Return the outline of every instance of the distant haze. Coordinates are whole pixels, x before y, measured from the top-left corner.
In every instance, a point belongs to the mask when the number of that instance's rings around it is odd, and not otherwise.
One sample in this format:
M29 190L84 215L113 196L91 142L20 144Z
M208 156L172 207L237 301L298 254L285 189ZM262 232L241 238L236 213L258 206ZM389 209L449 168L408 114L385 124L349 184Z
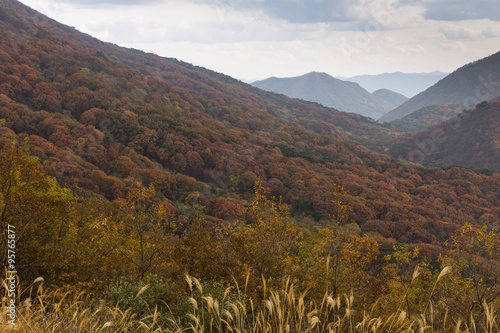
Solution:
M431 87L415 96L379 119L382 122L389 122L403 117L421 108L432 105L455 104L460 104L467 106L478 104L483 101L491 100L500 95L500 51L487 57L475 61L461 67Z
M437 71L429 73L403 73L399 72L391 73L386 73L375 75L361 75L347 78L345 77L340 77L341 79L358 83L365 89L370 92L373 92L379 89L387 89L401 94L409 98L414 96L430 87L449 74Z
M314 102L343 111L357 113L374 119L378 119L387 112L398 106L406 100L405 97L388 90L384 90L378 91L379 96L370 93L356 83L337 79L325 73L316 72L312 72L298 77L280 78L273 77L260 81L253 82L252 85L259 88L270 91L283 94L288 96Z

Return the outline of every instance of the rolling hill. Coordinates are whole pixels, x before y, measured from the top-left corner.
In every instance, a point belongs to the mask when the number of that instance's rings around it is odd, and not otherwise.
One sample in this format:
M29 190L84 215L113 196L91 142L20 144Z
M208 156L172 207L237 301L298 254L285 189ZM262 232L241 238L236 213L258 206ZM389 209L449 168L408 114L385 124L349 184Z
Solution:
M422 108L400 119L394 120L390 124L403 131L416 132L422 131L428 128L450 119L462 112L465 108L461 105L457 104L449 104L447 105L435 105Z
M403 95L387 89L379 89L375 91L371 94L391 104L391 105L394 109L403 103L409 99Z
M466 65L456 70L452 73L441 80L431 87L415 96L379 119L380 122L389 122L403 117L423 107L432 105L459 104L469 107L484 101L490 100L496 97L500 94L500 52Z
M252 83L253 86L269 91L282 94L291 97L319 103L325 106L334 108L343 111L357 113L376 120L388 111L393 108L393 103L386 101L371 94L356 83L339 80L325 73L313 72L301 76L288 78L278 78L274 77Z

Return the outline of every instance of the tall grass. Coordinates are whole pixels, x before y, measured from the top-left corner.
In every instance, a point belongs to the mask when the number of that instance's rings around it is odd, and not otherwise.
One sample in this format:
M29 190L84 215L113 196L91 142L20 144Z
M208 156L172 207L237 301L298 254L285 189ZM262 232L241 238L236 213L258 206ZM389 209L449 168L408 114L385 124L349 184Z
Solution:
M17 321L15 326L8 324L6 314L7 294L3 292L0 313L0 332L170 332L236 332L244 333L291 332L324 332L341 333L368 332L372 333L381 332L499 332L498 319L492 306L484 303L484 320L480 323L471 318L450 318L447 312L438 316L433 310L432 296L439 281L450 269L445 269L439 276L434 284L422 313L410 316L404 311L407 294L403 293L402 304L396 312L377 317L363 310L363 304L356 304L356 295L352 294L334 297L327 291L320 302L308 301L307 292L299 292L294 284L289 279L285 280L279 290L268 290L264 281L263 301L256 302L246 296L246 287L242 289L236 284L226 289L222 297L216 298L210 294L206 294L200 281L194 277L186 276L188 299L190 306L185 314L175 315L171 312L166 314L161 314L167 321L158 321L160 314L156 308L146 316L140 318L129 309L121 309L119 304L112 306L101 300L87 298L84 293L58 289L48 290L44 288L42 279L38 279L30 286L24 290L18 290ZM146 284L135 296L140 297L148 289ZM5 291L7 286L4 279L3 284Z
M50 290L46 290L43 286L43 279L39 278L35 280L33 284L24 290L17 288L17 301L15 326L9 323L7 304L9 300L7 292L3 292L0 310L0 332L66 332L70 333L99 332L146 332L161 331L156 322L158 315L157 311L143 318L137 318L131 309L121 310L119 306L107 306L104 301L89 300L83 292L66 291L62 288ZM2 285L6 291L8 287L4 279ZM136 296L141 296L142 290Z

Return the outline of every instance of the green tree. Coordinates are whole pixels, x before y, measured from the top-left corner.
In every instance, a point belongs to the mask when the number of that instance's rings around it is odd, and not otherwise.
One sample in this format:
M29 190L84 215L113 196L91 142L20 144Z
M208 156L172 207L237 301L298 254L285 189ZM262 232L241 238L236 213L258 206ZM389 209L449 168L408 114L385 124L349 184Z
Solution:
M55 179L46 175L41 171L40 164L36 158L30 156L27 150L22 149L16 144L7 144L2 149L0 156L0 225L2 236L0 243L0 255L3 263L6 263L7 249L7 232L9 224L15 232L15 266L21 278L30 279L42 276L49 281L57 281L62 274L70 269L69 265L74 254L72 248L76 235L76 227L74 221L74 206L75 202L71 190L61 187Z
M255 196L249 207L248 212L251 223L240 228L233 233L233 251L238 255L243 266L243 276L247 273L251 273L254 279L253 283L258 284L262 282L261 278L268 283L275 284L279 284L284 276L290 274L293 263L292 255L296 248L297 230L296 226L289 221L289 207L275 198L268 198L269 189L263 187L259 179L255 184ZM254 287L259 288L256 284Z
M124 236L120 245L123 256L136 268L137 275L142 281L146 272L151 268L159 264L161 255L165 249L167 244L166 238L176 227L173 221L168 218L167 211L164 205L154 198L156 191L152 184L147 189L139 186L135 189L129 192L125 200L118 202L119 213L116 215L119 219L120 229Z
M450 251L441 258L443 265L450 265L453 269L453 274L450 275L447 296L450 307L455 312L465 318L479 318L484 312L484 304L489 304L498 305L500 292L500 235L494 230L490 230L485 226L481 228L476 228L467 223L457 231L447 243L450 247Z

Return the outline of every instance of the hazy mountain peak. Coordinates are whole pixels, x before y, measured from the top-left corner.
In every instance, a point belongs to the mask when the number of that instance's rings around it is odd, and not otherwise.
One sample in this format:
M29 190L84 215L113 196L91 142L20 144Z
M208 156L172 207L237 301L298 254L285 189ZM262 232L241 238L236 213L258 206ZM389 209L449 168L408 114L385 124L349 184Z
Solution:
M442 73L438 71L435 71L431 73L405 73L398 71L398 72L375 74L377 75L360 75L352 77L346 77L341 79L354 82L361 84L360 85L369 92L373 92L379 89L388 89L408 97L412 97L428 88L447 75L446 73Z
M439 81L434 85L412 98L381 118L380 121L389 122L403 117L421 108L432 105L455 104L461 104L465 106L469 106L493 99L500 94L500 52L494 54L463 66Z
M403 103L409 99L407 97L403 95L388 89L379 89L375 91L371 94L391 104L395 108L402 104Z
M371 94L360 86L358 83L345 81L336 78L326 73L312 71L301 76L286 78L280 78L272 77L264 80L253 82L252 85L261 89L283 94L292 97L315 102L343 111L356 113L376 119L383 115L387 111L395 107L394 104Z

